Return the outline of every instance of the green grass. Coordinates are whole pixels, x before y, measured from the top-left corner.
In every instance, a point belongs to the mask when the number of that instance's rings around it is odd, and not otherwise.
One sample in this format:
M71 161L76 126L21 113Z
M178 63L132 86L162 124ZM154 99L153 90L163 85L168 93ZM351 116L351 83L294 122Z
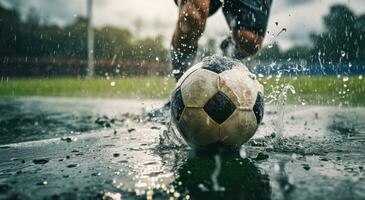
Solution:
M0 97L19 97L38 96L69 97L109 98L164 99L168 98L175 84L174 80L161 77L130 77L126 78L112 78L108 80L104 78L89 79L75 78L37 79L12 79L0 81ZM273 78L269 79L267 77L259 78L260 82L264 84L266 97L269 97L271 92L280 92L285 85L290 84L294 86L296 93L289 95L289 102L296 104L315 104L342 105L365 106L365 80L361 79L357 76L352 76L345 82L342 77L300 77L296 78L284 77L277 81ZM112 86L112 82L115 82L115 86ZM267 98L268 102L271 99Z
M75 78L36 79L17 79L0 82L0 96L14 97L31 96L78 97L107 98L149 98L153 99L160 98L168 98L170 92L174 86L174 82L173 80L160 77L131 77L129 78L112 78L108 80L100 78L91 79ZM111 86L114 81L115 85Z
M294 86L295 90L295 94L288 94L288 101L293 104L308 104L315 105L319 104L326 105L342 105L361 106L365 106L365 81L362 76L356 76L348 77L348 81L342 77L326 76L316 76L314 77L303 77L293 78L287 77L281 78L278 82L274 78L267 80L264 78L259 79L261 83L264 83L265 91L267 97L274 89L274 91L288 84Z

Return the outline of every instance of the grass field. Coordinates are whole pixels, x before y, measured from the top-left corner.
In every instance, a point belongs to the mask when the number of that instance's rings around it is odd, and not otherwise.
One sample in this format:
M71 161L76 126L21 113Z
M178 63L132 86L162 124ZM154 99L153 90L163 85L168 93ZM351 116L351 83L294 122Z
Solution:
M121 78L107 79L103 78L89 79L76 78L42 79L12 79L0 81L0 97L27 97L31 96L64 97L113 98L160 99L167 99L175 84L174 80L161 77L130 77L126 78ZM271 78L265 77L259 78L260 82L264 84L265 90L265 95L268 97L272 94L278 94L286 84L290 84L294 86L296 93L289 95L289 102L293 104L316 104L365 106L365 80L360 76L353 76L348 78L340 77L301 77L295 78L285 77L275 81L275 77ZM267 102L271 99L267 98Z

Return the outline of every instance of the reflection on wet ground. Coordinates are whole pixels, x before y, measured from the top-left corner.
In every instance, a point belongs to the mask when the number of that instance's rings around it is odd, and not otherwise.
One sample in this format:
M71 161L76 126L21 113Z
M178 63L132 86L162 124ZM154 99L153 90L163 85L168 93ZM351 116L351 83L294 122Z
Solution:
M46 100L38 98L0 99L0 144L14 143L19 142L53 138L68 135L75 135L81 133L99 130L105 128L109 128L113 126L122 125L120 120L122 115L126 113L140 113L143 108L151 106L157 103L151 101L137 102L130 100L119 101L115 100L102 100L80 99L46 98Z
M201 199L270 199L271 192L269 179L267 175L260 171L250 159L244 159L230 155L221 155L220 159L221 161L217 163L211 155L200 156L189 157L177 170L178 177L174 180L173 184L178 192L184 196L188 195L194 198ZM217 168L220 170L215 173Z
M1 100L0 108L6 115L0 117L1 128L0 165L0 199L153 199L333 199L365 199L364 165L365 141L365 108L341 108L331 107L287 106L283 120L278 126L275 108L268 106L263 124L254 138L242 148L240 152L215 155L197 155L186 147L167 146L163 136L167 133L166 116L159 119L143 114L145 110L161 105L161 102L145 101L90 100L64 99L60 100L52 99L10 100ZM278 140L275 131L279 125L283 136ZM36 119L41 126L35 126L33 121L26 123L25 118ZM19 121L10 124L13 118Z

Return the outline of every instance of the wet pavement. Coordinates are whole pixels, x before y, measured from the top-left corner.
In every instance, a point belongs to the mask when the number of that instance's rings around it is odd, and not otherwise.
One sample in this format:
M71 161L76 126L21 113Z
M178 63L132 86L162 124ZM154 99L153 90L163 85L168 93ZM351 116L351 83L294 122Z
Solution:
M24 98L12 99L0 99L0 144L4 144L46 139L68 135L76 135L82 133L96 131L114 126L120 124L121 116L126 113L140 113L144 111L143 109L148 108L159 102L154 101L116 100L98 100L88 99L66 98Z
M0 100L0 110L5 114L0 116L0 199L164 199L172 198L179 199L365 199L365 177L364 173L365 157L365 108L352 108L316 106L288 106L284 107L267 106L263 123L254 137L239 152L216 155L197 154L182 145L177 145L165 137L173 132L168 131L168 117L154 118L144 113L153 108L161 106L163 102L151 101L115 100L61 99L34 99L10 99Z

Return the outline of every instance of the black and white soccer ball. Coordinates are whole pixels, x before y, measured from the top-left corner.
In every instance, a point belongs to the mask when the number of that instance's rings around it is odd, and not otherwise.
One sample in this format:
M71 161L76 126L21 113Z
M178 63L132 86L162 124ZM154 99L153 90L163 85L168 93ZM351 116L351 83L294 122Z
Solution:
M262 120L264 111L264 103L263 86L256 80L256 76L249 71L246 66L238 61L229 58L218 56L206 57L202 62L201 62L190 68L178 81L171 97L171 112L172 120L181 135L191 147L201 149L210 149L220 147L237 148L247 141L253 136Z

